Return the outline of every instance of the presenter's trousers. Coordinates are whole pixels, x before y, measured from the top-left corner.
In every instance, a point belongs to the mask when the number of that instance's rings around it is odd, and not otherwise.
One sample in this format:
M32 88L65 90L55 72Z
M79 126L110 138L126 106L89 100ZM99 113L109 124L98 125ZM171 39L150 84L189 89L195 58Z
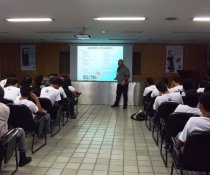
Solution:
M123 99L124 101L123 106L126 107L127 107L128 95L128 84L123 85L119 84L117 85L116 98L114 105L118 106L119 104L120 99L122 94L123 94Z

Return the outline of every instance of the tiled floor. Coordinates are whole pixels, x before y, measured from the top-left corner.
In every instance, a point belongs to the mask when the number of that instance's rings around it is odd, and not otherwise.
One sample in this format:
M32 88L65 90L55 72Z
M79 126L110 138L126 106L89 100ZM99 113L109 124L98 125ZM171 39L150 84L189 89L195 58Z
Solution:
M21 175L30 174L65 175L163 175L170 174L170 168L165 168L158 148L155 144L151 136L151 132L146 128L144 122L135 121L130 119L129 116L140 109L138 106L130 106L124 111L122 107L113 109L108 105L80 105L78 118L67 123L56 136L52 137L48 136L48 141L47 145L33 155L31 155L33 160L30 164L22 168L19 168L17 174ZM3 170L2 175L9 174L14 167L13 162L10 162ZM30 150L28 152L30 155Z

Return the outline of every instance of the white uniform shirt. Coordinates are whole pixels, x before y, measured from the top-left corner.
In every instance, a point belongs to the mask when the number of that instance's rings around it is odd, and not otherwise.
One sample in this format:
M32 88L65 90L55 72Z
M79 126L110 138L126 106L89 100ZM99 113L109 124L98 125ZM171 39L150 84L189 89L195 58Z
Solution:
M147 94L155 89L157 87L155 85L151 85L149 86L144 89L143 96L147 96ZM158 93L159 93L159 92L158 91Z
M194 131L210 131L210 118L208 118L201 116L203 117L191 117L186 124L183 130L179 136L178 138L183 142L185 142L189 134L190 134Z
M62 86L61 88L60 86L59 91L63 98L66 98L67 97L65 92Z
M7 81L7 79L3 79L2 81L1 79L0 85L3 89Z
M152 92L151 95L152 98L159 96L159 94L160 94L158 89L155 87Z
M21 95L20 92L20 88L18 88L14 86L9 86L5 88L4 87L4 91L5 95L4 93L4 98L11 100L14 102L14 101L16 98L16 97Z
M169 94L164 94L160 96L156 97L156 98L153 105L153 109L156 110L157 110L160 105L164 102L176 102L180 104L183 104L183 101L181 95L178 93L167 93Z
M2 103L0 103L0 137L4 136L8 131L8 124L7 124L9 116L10 111L9 107Z
M21 105L22 105L22 104L27 106L31 111L34 118L36 115L34 114L38 112L38 107L35 105L37 104L35 104L31 101L27 99L21 99L21 97L19 96L15 99L14 104Z
M180 112L189 113L196 114L201 116L202 114L199 108L194 108L187 105L183 105L182 104L178 105L174 112Z
M198 88L197 91L197 93L204 93L205 88Z
M72 92L76 91L76 89L72 86L68 86L69 90Z
M182 92L183 90L183 86L182 85L178 85L174 87L169 89L169 92Z
M40 97L47 98L51 101L52 105L54 105L54 103L61 100L61 98L59 90L54 88L55 87L50 86L42 88L41 92Z

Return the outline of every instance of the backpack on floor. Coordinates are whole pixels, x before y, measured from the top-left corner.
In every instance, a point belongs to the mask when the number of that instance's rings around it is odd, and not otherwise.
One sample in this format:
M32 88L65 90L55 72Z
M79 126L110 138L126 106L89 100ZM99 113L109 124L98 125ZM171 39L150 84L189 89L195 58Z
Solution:
M141 121L145 120L145 116L146 117L144 112L140 110L139 112L132 114L130 118L137 121Z

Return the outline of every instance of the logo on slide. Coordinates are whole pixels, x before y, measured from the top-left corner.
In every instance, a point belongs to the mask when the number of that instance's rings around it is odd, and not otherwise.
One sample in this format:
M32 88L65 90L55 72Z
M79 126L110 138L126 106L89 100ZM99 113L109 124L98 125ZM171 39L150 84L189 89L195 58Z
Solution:
M100 77L101 76L100 72L97 72L95 73L96 77Z

